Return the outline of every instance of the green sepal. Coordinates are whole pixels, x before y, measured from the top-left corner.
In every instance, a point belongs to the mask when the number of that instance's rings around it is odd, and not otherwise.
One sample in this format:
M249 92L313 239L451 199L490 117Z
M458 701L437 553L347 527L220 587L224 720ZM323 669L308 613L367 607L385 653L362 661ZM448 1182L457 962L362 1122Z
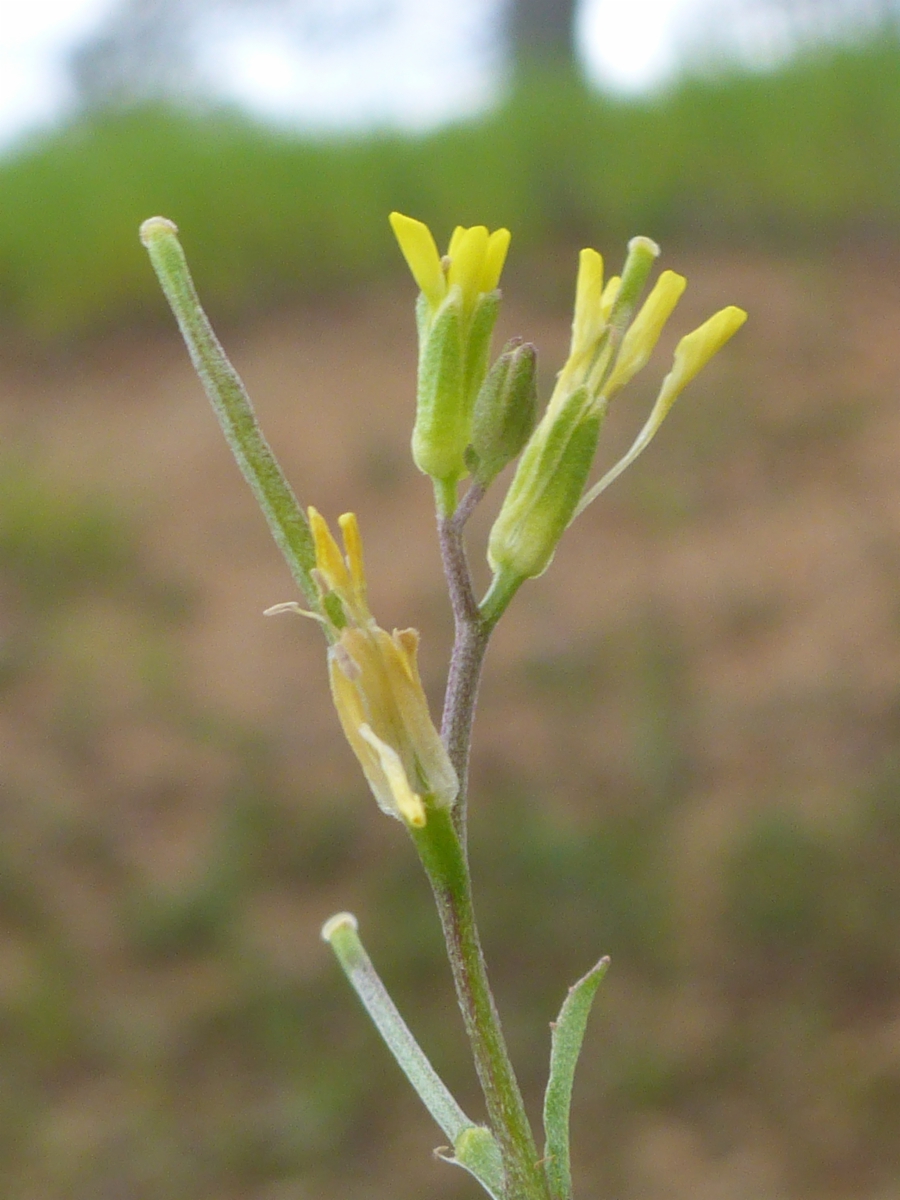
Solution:
M636 237L628 243L628 252L622 272L621 283L611 310L608 323L614 331L623 332L630 323L653 266L659 254L659 247L650 238Z
M629 242L626 260L622 272L621 283L609 316L606 333L598 348L595 360L589 373L591 387L595 394L600 392L614 369L624 335L633 318L653 265L659 254L659 247L648 238L636 237Z
M425 294L420 292L417 297L415 308L415 316L420 352L425 343L432 319L432 308Z
M533 345L515 339L509 342L488 373L475 402L472 421L471 442L466 455L466 462L476 482L485 489L501 470L521 452L534 428L537 414L536 365L536 351Z
M231 450L266 519L271 533L311 609L319 611L319 594L312 575L317 562L308 520L261 430L244 384L228 359L201 306L177 233L176 226L165 218L153 216L141 225L140 235L189 352L194 367L201 380Z
M452 291L433 318L420 343L416 418L412 438L413 459L419 470L435 479L454 482L465 474L464 453L469 440L470 413L466 407L462 335L461 295L458 288Z
M475 1177L493 1200L504 1200L504 1171L500 1149L496 1139L489 1129L483 1126L471 1126L464 1130L455 1143L453 1157L441 1151L435 1151L442 1160L462 1167Z
M569 1118L575 1071L580 1053L587 1021L596 992L609 964L609 958L603 958L569 990L556 1022L552 1024L550 1071L544 1104L544 1125L545 1133L544 1168L552 1200L572 1200L569 1142Z
M495 574L520 579L538 577L550 564L559 540L570 521L584 488L594 458L605 408L594 403L584 387L574 390L551 419L547 414L532 435L519 462L514 478L489 537L488 560Z
M347 620L343 605L338 595L333 592L326 592L322 597L322 608L325 615L329 622L338 630L345 628L347 624Z
M500 302L499 290L480 295L470 315L464 331L464 345L465 403L469 421L479 392L488 372L492 334L499 314Z

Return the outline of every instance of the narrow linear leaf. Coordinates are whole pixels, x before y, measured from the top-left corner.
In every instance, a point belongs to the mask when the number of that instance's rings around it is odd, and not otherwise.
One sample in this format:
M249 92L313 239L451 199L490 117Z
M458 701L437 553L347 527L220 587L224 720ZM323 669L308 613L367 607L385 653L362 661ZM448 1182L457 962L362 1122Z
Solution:
M315 553L307 519L262 432L245 387L220 344L200 304L174 224L164 218L154 216L141 225L141 237L199 375L229 445L266 518L272 534L309 606L318 611L321 604L310 573L315 565Z
M552 1026L550 1071L544 1106L545 1149L544 1154L545 1171L553 1200L572 1200L569 1140L569 1120L574 1077L588 1018L597 989L609 965L609 958L603 958L580 980L570 988L556 1021Z
M502 1200L503 1184L503 1168L498 1145L490 1130L478 1125L465 1114L440 1078L398 1011L362 944L358 934L356 918L351 913L338 913L327 921L322 930L322 938L330 944L343 970L395 1059L432 1116L454 1146L454 1156L438 1151L442 1160L461 1166L472 1174L495 1200Z

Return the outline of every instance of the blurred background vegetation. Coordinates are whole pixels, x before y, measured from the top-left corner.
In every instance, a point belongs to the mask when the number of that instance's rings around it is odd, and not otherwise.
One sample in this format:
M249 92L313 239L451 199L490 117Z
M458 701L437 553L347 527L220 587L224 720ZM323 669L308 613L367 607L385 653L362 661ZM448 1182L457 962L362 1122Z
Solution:
M900 219L900 170L896 140L900 117L900 35L892 22L862 40L806 44L775 72L752 72L726 61L648 98L624 99L591 90L557 45L564 33L521 34L507 91L488 115L416 136L388 132L312 138L276 132L243 116L173 92L172 63L186 69L170 32L179 10L191 10L191 0L159 0L130 6L136 14L158 11L165 38L138 18L80 57L82 114L64 128L26 143L0 163L0 288L4 325L39 336L63 336L117 325L163 309L132 232L147 213L166 213L185 229L194 265L212 311L237 316L291 296L364 282L396 268L394 251L384 233L384 214L394 208L416 213L439 230L477 221L514 228L519 253L586 241L614 244L642 228L665 240L778 247L890 236ZM815 8L847 7L847 0L817 0Z
M442 239L458 221L514 230L503 332L537 340L547 384L563 355L576 250L588 242L610 252L635 231L654 235L691 282L679 333L725 302L751 309L747 330L671 419L653 452L572 531L550 574L523 593L489 660L474 766L473 870L500 1002L531 1103L543 1088L549 1021L567 986L602 952L613 956L577 1089L574 1149L579 1195L706 1200L895 1200L900 1193L900 297L900 41L890 4L840 38L806 36L852 3L775 4L800 30L793 55L766 71L711 58L653 96L623 100L587 86L572 56L574 6L523 1L502 11L509 86L489 113L429 132L300 137L191 96L175 2L127 6L74 61L83 106L65 125L18 145L0 164L0 727L0 1181L9 1200L300 1200L475 1196L474 1184L427 1157L436 1137L316 938L329 913L350 906L403 1011L466 1106L479 1109L427 891L399 830L378 814L336 729L315 628L257 618L290 587L204 407L135 236L140 220L158 211L178 222L197 277L304 502L361 512L377 616L423 629L425 681L437 705L449 632L424 484L407 460L414 357L411 296L385 223L391 207L428 219ZM642 415L626 408L609 420L613 447Z

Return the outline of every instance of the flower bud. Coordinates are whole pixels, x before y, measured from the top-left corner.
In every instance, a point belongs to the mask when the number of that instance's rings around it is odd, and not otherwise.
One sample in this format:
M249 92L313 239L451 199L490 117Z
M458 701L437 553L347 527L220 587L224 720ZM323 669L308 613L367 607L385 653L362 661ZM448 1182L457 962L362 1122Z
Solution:
M459 286L455 286L429 325L420 344L416 418L412 438L413 459L419 470L435 479L452 485L469 472L465 464L465 452L471 438L472 415L475 399L487 372L491 336L499 308L499 300L496 292L479 296L467 322L463 313Z
M582 387L567 396L555 412L548 411L534 432L520 460L514 478L489 537L488 560L496 576L519 581L541 575L551 561L558 541L570 520L584 488L596 449L604 410L592 400L586 388Z
M536 366L536 351L533 345L515 339L508 343L487 375L476 398L472 420L471 443L466 456L466 462L476 482L486 488L500 471L521 452L534 428L537 415Z

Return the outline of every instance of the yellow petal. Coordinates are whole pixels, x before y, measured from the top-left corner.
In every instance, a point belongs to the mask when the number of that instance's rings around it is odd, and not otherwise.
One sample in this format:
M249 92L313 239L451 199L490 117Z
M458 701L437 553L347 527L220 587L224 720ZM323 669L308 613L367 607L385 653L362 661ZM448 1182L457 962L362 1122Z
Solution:
M457 251L461 240L468 231L466 227L456 226L451 236L447 252L448 258L452 258Z
M480 284L480 290L484 292L492 292L498 285L509 247L511 235L507 229L501 228L490 234L487 245Z
M422 828L426 823L426 813L421 797L411 788L399 756L393 748L376 736L368 725L363 724L359 729L359 736L374 750L394 801L398 815L411 826Z
M396 212L391 212L389 219L396 238L413 276L421 291L426 297L432 308L438 307L446 294L447 287L437 247L430 230L424 223Z
M345 513L339 517L338 522L341 529L346 555L346 559L357 603L361 605L365 604L366 596L366 581L361 537L356 515L352 513Z
M588 247L580 251L570 356L588 356L602 325L601 304L603 293L603 260L600 254Z
M336 591L348 591L350 584L350 576L340 550L323 517L314 507L310 506L308 510L309 521L313 538L316 557L316 565L330 588Z
M604 389L604 394L609 398L626 385L631 378L646 365L668 319L678 302L686 286L685 278L671 271L665 271L660 276L650 294L625 334L613 373Z
M681 339L676 348L672 370L666 382L676 396L699 372L745 322L748 314L737 306L729 306L716 313L694 331Z
M603 289L599 305L602 323L606 324L620 289L621 285L621 276L612 276Z
M450 258L450 264L447 279L448 287L458 283L462 289L464 306L468 307L474 303L480 290L480 285L488 243L488 232L486 226L475 226L461 232Z

